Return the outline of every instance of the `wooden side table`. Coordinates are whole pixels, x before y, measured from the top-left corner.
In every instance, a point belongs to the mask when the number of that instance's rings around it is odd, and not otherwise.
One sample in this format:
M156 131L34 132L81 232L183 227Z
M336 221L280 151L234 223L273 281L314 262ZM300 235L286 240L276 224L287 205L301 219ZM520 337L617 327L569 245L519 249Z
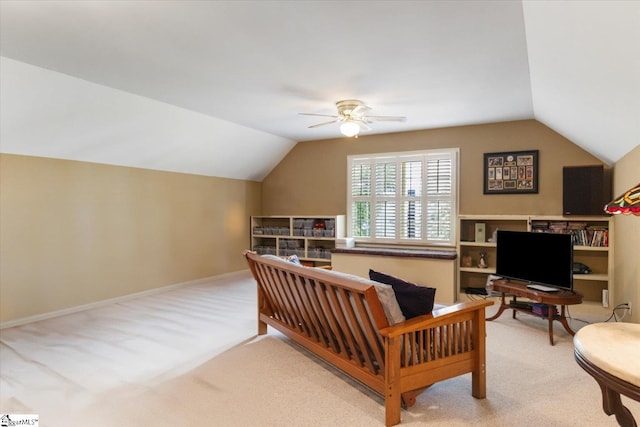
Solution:
M565 306L582 303L583 296L579 293L568 291L561 291L550 293L527 288L527 283L504 279L494 281L489 288L501 294L501 304L497 313L493 316L486 319L488 322L499 318L506 309L513 309L513 318L516 318L516 312L523 312L548 319L549 340L551 345L554 345L553 332L553 321L556 320L560 322L568 333L573 336L576 333L570 328L565 315ZM527 298L532 301L544 304L548 306L547 315L540 315L523 305L518 304L517 297ZM559 314L555 314L552 306L560 306L560 310ZM512 296L511 302L507 304L506 299L507 295Z
M640 324L616 322L614 323L596 323L582 327L574 337L574 353L576 362L590 375L595 379L601 388L603 404L603 411L608 415L614 415L619 425L623 427L636 427L637 425L630 411L622 403L620 396L622 394L636 401L640 401L640 347Z

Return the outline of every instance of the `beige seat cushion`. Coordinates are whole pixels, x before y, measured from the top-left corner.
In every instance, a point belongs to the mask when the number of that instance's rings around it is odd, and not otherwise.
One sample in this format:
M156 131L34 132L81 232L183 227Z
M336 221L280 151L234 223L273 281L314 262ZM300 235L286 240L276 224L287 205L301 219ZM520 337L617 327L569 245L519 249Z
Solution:
M640 387L640 324L616 322L614 323L599 323L588 325L580 329L574 337L574 346L584 358L604 371L624 381Z

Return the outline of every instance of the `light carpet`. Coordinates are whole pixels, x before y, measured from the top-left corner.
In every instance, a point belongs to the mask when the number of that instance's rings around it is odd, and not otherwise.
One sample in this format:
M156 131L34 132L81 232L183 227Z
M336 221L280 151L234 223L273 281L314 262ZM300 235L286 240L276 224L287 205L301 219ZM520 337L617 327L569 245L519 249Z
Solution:
M177 289L86 311L0 331L0 413L38 413L42 426L384 426L383 398L303 350L272 328L266 336L256 337L256 301L254 281L246 274ZM515 321L507 311L501 318L487 324L487 399L479 400L472 398L470 374L435 384L418 397L416 405L402 412L402 425L437 426L617 426L614 418L603 414L599 386L574 362L572 337L555 321L555 347L549 344L546 321L521 313ZM592 322L605 320L609 313L593 305L571 306L572 317ZM640 404L623 396L623 403L640 419ZM574 319L571 324L576 331L587 323ZM498 306L492 306L486 314L491 315Z

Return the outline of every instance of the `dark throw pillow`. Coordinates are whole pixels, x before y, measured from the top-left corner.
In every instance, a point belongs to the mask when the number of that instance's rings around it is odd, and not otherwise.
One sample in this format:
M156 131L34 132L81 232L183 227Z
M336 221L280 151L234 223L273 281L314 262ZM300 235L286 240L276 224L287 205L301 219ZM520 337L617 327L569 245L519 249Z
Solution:
M386 284L391 285L395 293L399 305L404 316L408 319L425 314L430 314L433 309L436 289L430 287L420 286L386 274L369 269L369 276L370 280Z

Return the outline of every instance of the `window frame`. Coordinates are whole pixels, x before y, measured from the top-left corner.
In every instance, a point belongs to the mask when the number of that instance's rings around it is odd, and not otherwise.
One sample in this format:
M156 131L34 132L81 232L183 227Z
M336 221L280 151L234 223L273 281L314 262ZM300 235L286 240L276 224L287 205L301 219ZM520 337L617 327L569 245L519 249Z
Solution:
M456 243L459 193L458 182L459 148L447 148L426 150L382 153L375 153L352 155L347 156L347 235L353 237L356 242L394 246L400 245L421 246L455 247ZM376 164L392 162L396 164L396 187L399 191L402 187L402 163L417 159L422 162L421 179L422 196L401 195L398 190L394 196L383 195L376 195ZM449 239L430 239L427 235L427 203L437 200L443 200L451 204L449 230ZM446 196L434 194L429 194L427 187L428 170L427 165L428 160L446 159L451 161L451 194ZM419 201L421 205L420 238L402 238L403 230L401 226L402 221L400 215L402 203L410 200ZM376 237L376 203L382 201L394 201L396 206L395 232L393 237ZM370 236L354 236L353 209L352 204L359 201L368 203L368 214L370 229ZM352 173L353 167L360 165L369 165L368 185L369 195L353 195L354 176ZM366 182L360 181L359 189L367 189Z

